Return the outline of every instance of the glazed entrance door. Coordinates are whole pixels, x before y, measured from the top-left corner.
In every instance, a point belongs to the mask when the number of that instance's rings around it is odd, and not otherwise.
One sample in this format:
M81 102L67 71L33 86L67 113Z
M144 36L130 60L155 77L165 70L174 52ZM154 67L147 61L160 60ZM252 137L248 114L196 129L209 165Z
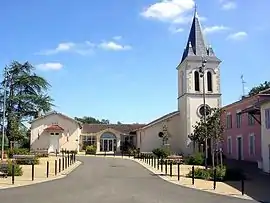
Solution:
M106 151L106 152L110 151L110 152L114 150L113 146L114 140L115 139L103 139L103 150L101 151Z

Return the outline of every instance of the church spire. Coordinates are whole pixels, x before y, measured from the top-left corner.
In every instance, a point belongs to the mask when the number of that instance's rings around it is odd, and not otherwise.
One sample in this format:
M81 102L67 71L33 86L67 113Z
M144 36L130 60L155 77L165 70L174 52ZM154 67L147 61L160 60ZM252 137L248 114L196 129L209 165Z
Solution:
M183 56L181 62L184 61L187 56L189 56L190 50L190 46L192 47L194 55L199 56L207 56L208 51L207 48L206 43L204 39L203 32L199 21L199 17L197 11L197 5L195 5L194 14L194 15L190 31L186 47L184 51Z

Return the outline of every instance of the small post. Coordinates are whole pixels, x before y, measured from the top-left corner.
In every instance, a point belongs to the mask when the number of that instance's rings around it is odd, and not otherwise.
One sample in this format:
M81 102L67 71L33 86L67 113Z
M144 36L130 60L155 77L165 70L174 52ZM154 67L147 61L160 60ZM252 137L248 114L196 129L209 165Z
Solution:
M154 159L153 161L153 156L151 156L151 165L153 168L154 162L153 164Z
M57 174L57 160L55 160L55 177ZM60 166L59 169L60 171ZM60 160L61 160L61 159L60 158ZM61 163L60 162L60 164L61 164Z
M215 166L214 171L214 175L213 179L214 177L214 183L213 188L215 191L216 187L216 171L217 173L216 168Z
M192 185L194 185L194 177L195 173L194 170L194 166L192 166Z
M67 159L67 163L69 168L70 162L69 150L68 152L67 155L68 153Z
M156 157L154 157L154 168L156 168Z
M122 148L121 155L122 153L122 159L123 157L123 150Z
M32 163L32 181L34 181L34 163Z
M178 161L177 165L178 177L178 181L180 181L180 163Z
M67 167L67 157L65 157L65 170Z
M65 160L63 156L62 158L62 170L64 170L64 165L65 167L64 162Z
M242 174L241 181L241 192L243 196L245 192L244 191L245 187L244 182L244 178Z
M61 171L61 159L59 159L59 174Z
M49 176L49 161L47 161L47 168L46 175L48 179Z
M157 168L159 171L159 158L157 158Z
M15 165L13 161L12 166L12 183L14 186L14 181L15 183L14 179L15 180L14 176L15 178Z
M163 172L163 159L159 160L161 161L160 165L161 163L161 172Z
M165 160L165 174L167 175L168 166L167 165L167 160Z
M104 156L108 155L106 153L106 149L104 155Z
M170 163L170 177L172 177L172 160Z
M129 159L131 155L130 153L130 149L128 153L129 153Z

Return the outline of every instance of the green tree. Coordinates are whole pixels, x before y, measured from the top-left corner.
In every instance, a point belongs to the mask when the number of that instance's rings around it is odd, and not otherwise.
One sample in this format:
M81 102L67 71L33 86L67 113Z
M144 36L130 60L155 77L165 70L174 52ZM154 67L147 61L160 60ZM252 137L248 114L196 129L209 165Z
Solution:
M6 83L6 110L7 122L6 133L9 141L20 141L24 138L24 134L21 129L22 123L36 116L38 112L46 112L50 111L52 106L53 106L51 97L47 93L48 89L50 85L43 77L39 76L34 73L34 68L29 62L21 63L14 61L10 65L6 67L7 74L1 84L3 88ZM1 95L1 103L3 100L3 92ZM1 113L3 117L3 108Z
M104 119L100 120L93 117L87 116L85 116L81 118L77 117L74 118L74 119L85 124L110 124L109 120Z
M202 117L193 127L193 133L189 135L190 141L191 139L195 145L196 143L199 147L204 144L204 150L205 148L205 139L210 140L211 140L211 147L213 153L213 149L214 150L217 149L218 145L222 140L223 136L224 128L221 118L223 111L223 110L216 108L212 108L209 115L206 118L206 123ZM212 152L212 158L214 161L214 155Z
M270 88L270 81L265 81L265 82L260 84L260 85L257 86L252 88L249 92L248 94L250 95L248 96L252 96L257 94L262 91L267 89Z

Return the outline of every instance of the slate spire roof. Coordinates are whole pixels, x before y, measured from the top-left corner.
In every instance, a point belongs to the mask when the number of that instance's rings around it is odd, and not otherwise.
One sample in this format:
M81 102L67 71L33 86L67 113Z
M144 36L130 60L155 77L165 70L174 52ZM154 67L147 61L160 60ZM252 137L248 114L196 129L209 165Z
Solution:
M207 46L200 23L199 18L197 11L197 7L195 7L195 10L193 19L189 35L186 47L183 54L181 62L185 60L187 58L186 57L194 55L197 56L214 56L214 53L212 48L209 49Z

